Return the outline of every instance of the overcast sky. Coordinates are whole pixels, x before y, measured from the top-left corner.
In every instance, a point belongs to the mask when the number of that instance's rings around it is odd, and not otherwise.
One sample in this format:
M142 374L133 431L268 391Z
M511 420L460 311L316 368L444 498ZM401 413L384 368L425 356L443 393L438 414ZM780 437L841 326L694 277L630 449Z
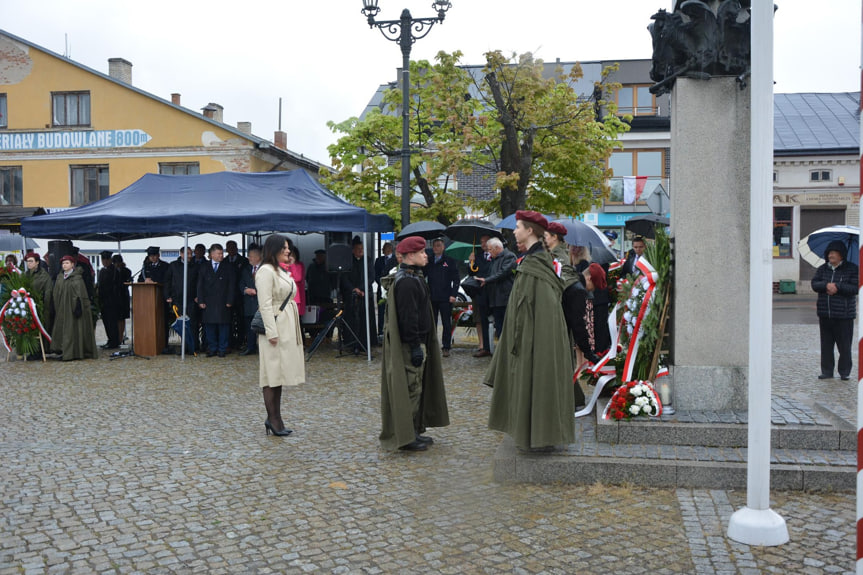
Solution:
M283 98L282 126L291 150L328 165L327 146L335 140L325 122L343 120L360 114L379 84L393 81L402 58L398 46L367 26L361 12L362 0L257 0L250 2L215 0L151 0L145 3L116 0L0 0L3 30L107 74L107 59L119 56L133 62L133 85L168 100L173 92L181 93L183 106L198 111L210 101L224 105L224 122L251 121L254 134L271 140L278 125L278 99ZM482 63L482 54L489 49L520 52L531 51L547 61L651 58L650 16L660 8L671 8L672 0L454 0L445 21L413 46L412 59L431 59L438 50L465 52L465 63ZM775 20L775 92L860 91L861 0L774 0L779 7ZM379 20L398 19L402 9L409 8L414 17L432 16L431 0L380 0Z

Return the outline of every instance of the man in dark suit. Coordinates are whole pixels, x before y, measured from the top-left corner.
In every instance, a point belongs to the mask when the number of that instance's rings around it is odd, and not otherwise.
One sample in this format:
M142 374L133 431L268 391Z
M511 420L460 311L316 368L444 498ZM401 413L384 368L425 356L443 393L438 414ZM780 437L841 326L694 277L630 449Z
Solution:
M377 258L374 263L374 280L377 285L376 299L378 302L378 324L377 326L379 339L383 337L386 302L382 300L382 288L379 281L391 271L397 265L392 243L386 241L381 248L382 255Z
M167 296L164 290L168 272L168 263L160 259L160 248L156 246L149 246L146 251L146 257L143 263L142 269L138 279L138 283L157 283L162 285L163 303L164 301L163 309L165 325L165 332L164 347L161 353L172 353L168 345L169 329L174 317L169 305L166 300Z
M233 348L237 348L242 344L245 334L242 325L242 321L243 311L242 307L243 299L243 294L238 290L235 296L231 312L230 330L229 337L229 345ZM239 281L243 269L248 266L249 260L238 252L237 241L229 240L225 245L225 256L224 261L234 266L235 274L235 278Z
M449 357L452 340L452 308L457 298L460 279L456 260L444 254L445 245L443 239L437 237L432 244L433 255L429 260L423 271L429 286L431 302L436 329L439 315L440 315L443 329L442 344L442 353L443 357Z
M112 261L112 252L107 250L100 253L102 266L98 274L97 292L98 292L102 320L107 338L107 342L100 347L104 349L118 349L120 345L118 324L119 314L121 281L117 270Z
M198 306L203 310L202 319L206 330L209 349L206 357L218 356L225 357L228 345L228 335L231 317L231 309L234 305L237 284L234 266L223 262L224 252L220 244L214 243L209 249L210 261L200 266L197 290L197 298Z
M183 316L184 300L183 292L185 261L192 258L192 248L181 248L179 257L168 265L165 290L167 303L171 306L173 316L173 306L176 306L179 314ZM200 323L200 313L195 300L197 296L197 285L200 267L189 261L188 266L188 277L185 302L186 308L186 313L190 319L189 328L192 334L197 334L197 330ZM193 348L190 352L197 351Z
M637 275L641 272L636 266L637 262L643 255L645 250L646 244L644 237L640 236L636 236L632 242L632 248L629 253L624 264L621 268L621 277L625 277L629 275Z
M360 352L360 346L368 350L368 343L366 327L366 319L368 315L371 326L375 326L374 303L370 300L367 308L364 302L366 293L371 296L371 285L374 278L374 272L370 260L364 256L364 246L359 236L355 236L352 241L352 266L350 271L342 275L340 288L343 294L344 306L344 316L349 326L357 336L358 341L354 340L350 333L347 333L346 341L356 354ZM368 278L366 283L366 273Z
M257 334L251 330L251 322L258 308L257 293L254 280L255 275L261 263L261 249L256 245L252 244L248 250L249 265L244 267L241 272L239 284L239 289L242 294L243 304L243 327L245 332L246 342L246 348L240 355L250 355L258 353L257 338Z
M501 333L509 297L515 278L514 271L518 265L516 255L504 248L500 238L490 238L487 243L488 250L492 257L491 267L487 277L477 278L486 290L489 305L494 322L494 337L499 338Z

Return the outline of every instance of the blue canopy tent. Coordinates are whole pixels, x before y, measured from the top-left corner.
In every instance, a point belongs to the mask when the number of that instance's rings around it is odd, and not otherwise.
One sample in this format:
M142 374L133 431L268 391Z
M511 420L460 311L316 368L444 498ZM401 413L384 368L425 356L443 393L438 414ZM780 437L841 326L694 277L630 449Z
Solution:
M266 231L287 231L310 232L337 231L390 232L395 228L392 219L385 215L375 215L338 197L315 180L303 169L281 172L253 173L220 172L208 174L179 176L147 174L117 194L87 205L59 212L26 218L21 221L21 235L40 238L116 241L171 235L186 235L200 233L244 233ZM186 316L186 302L182 310Z
M179 176L147 174L117 194L93 203L60 212L26 218L21 221L21 234L30 237L60 239L106 240L120 241L140 238L188 233L244 233L262 231L347 231L388 232L394 229L393 220L386 215L374 215L339 198L311 177L306 171L298 169L284 172L250 173L222 172L208 174Z

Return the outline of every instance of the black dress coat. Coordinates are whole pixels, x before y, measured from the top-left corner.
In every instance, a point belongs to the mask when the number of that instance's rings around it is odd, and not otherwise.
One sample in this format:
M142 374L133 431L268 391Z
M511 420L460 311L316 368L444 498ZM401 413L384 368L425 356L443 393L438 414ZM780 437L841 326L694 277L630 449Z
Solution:
M238 286L238 288L242 296L243 315L249 317L253 316L258 309L258 299L257 295L245 295L244 290L248 288L252 289L256 289L253 271L253 267L250 263L241 270Z
M229 324L231 319L231 309L228 305L233 305L237 291L237 281L235 271L235 266L224 261L219 264L216 272L211 261L200 265L197 286L197 292L198 304L205 304L206 308L202 309L202 323Z
M183 314L183 283L184 263L180 258L171 262L168 266L168 270L165 279L165 297L172 300L171 304L177 306L179 312ZM200 266L195 264L190 261L188 265L188 276L186 297L187 299L186 305L188 310L193 310L196 305L195 299L197 292L198 277L200 272Z

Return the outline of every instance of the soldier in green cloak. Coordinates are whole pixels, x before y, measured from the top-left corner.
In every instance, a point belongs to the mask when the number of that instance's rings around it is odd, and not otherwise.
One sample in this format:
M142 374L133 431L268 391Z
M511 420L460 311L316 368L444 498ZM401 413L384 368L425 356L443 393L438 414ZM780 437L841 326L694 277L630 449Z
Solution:
M564 284L555 272L553 257L544 249L542 238L548 223L544 216L534 211L517 211L515 239L525 252L519 262L500 340L483 382L493 387L488 428L506 433L512 437L517 447L524 450L546 448L573 443L575 432L571 350L561 302Z
M425 451L434 439L422 434L427 427L441 427L449 425L449 420L442 374L441 353L433 318L428 286L421 271L427 262L426 243L422 237L411 236L400 241L396 249L403 259L395 275L382 278L382 285L388 291L386 317L384 333L381 381L381 405L382 429L379 439L383 448L387 450Z

